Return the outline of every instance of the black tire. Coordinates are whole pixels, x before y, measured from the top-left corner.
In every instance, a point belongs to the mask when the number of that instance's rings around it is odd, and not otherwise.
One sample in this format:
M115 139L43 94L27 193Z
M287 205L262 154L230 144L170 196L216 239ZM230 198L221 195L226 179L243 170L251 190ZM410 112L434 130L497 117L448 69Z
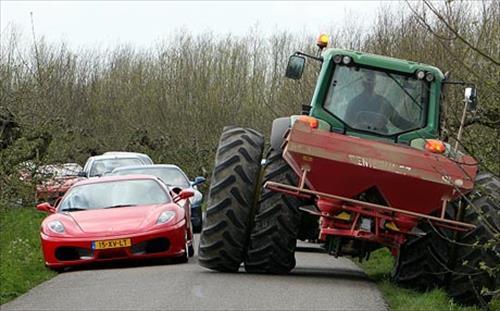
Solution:
M187 251L188 255L188 257L193 257L195 252L194 247L194 243L195 243L192 224L191 222L191 227L187 237L186 238L188 247Z
M257 187L261 169L261 164L264 140L261 134L251 129L235 127L226 127L223 131L219 143L207 201L207 210L200 238L198 260L200 265L213 270L231 272L237 271L244 257L250 230Z
M300 213L298 209L302 203L299 199L266 189L262 189L261 196L254 220L254 226L250 237L250 241L245 262L245 268L247 272L256 273L261 273L282 274L287 273L294 268L296 263L295 256L296 241L298 236L300 223ZM262 184L268 181L274 181L287 184L297 185L297 176L286 162L282 158L281 152L271 149L268 154L264 168L264 179Z
M500 178L488 173L478 174L476 181L477 189L472 198L473 206L467 206L465 210L464 221L476 225L475 229L460 236L459 240L461 244L456 246L456 263L447 290L450 296L457 302L464 305L484 305L492 299L491 294L486 293L500 289L500 274L498 270L500 266L500 248L498 235L500 231ZM490 274L480 266L484 263L487 267L495 269ZM488 247L483 247L487 242L492 244ZM497 234L496 239L493 234Z
M193 226L193 233L200 233L202 229L202 226L200 225L196 225L198 226Z
M410 236L405 244L401 246L393 268L391 274L392 281L403 287L423 291L444 285L449 271L447 268L448 262L448 242L439 235L445 236L447 234L441 231L438 235L428 223L422 223L417 227L427 235L423 236ZM440 229L434 226L435 230L440 230Z

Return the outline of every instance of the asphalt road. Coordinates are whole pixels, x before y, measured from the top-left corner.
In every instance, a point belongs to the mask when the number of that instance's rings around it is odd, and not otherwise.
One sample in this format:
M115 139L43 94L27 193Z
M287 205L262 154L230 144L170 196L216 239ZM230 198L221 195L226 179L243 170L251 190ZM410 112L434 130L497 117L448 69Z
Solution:
M336 259L328 255L310 252L297 252L297 267L288 275L280 276L247 274L241 267L239 273L220 273L211 271L198 266L196 255L186 264L148 265L123 265L66 272L36 287L21 297L1 306L1 311L14 310L163 310L167 309L180 310L320 310L386 310L387 308L381 294L376 287L355 264L344 258Z

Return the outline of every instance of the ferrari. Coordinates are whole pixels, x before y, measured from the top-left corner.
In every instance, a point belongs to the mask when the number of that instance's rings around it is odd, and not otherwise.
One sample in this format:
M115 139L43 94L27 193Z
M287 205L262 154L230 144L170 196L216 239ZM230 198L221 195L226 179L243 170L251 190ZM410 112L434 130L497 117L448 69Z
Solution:
M62 270L67 267L98 262L133 259L146 259L172 257L181 262L187 262L194 252L192 231L190 219L190 199L194 194L192 190L186 189L176 193L171 192L167 186L156 177L148 175L129 175L92 178L74 184L54 206L47 202L36 205L37 209L50 214L43 220L40 230L41 243L46 266L54 270Z

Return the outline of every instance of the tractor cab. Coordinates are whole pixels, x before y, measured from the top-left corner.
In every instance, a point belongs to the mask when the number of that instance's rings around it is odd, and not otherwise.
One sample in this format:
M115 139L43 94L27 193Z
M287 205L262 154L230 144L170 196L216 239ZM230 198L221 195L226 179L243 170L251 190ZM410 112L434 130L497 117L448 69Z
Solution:
M326 122L333 132L366 138L408 144L415 138L435 138L439 136L439 102L441 86L444 75L440 70L434 67L413 62L394 59L386 57L353 51L337 49L328 49L323 53L321 70L311 104L310 115ZM294 54L292 58L304 56Z
M445 75L437 68L426 64L355 51L331 48L324 51L320 57L298 52L291 56L287 67L286 76L293 79L300 79L307 57L322 63L316 86L309 109L309 115L318 119L320 127L338 133L364 138L413 146L419 148L423 147L422 140L439 138L440 134L440 103L442 86L447 83ZM470 104L469 108L475 106L475 88L468 88ZM320 36L318 43L321 52L327 44L326 36Z

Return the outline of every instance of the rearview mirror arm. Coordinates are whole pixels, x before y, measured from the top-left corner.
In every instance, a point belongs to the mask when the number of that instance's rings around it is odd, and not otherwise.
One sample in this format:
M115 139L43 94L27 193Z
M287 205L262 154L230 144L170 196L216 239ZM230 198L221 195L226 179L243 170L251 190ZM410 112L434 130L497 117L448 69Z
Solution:
M318 61L322 63L324 59L322 58L324 57L319 57L307 54L308 53L299 52L301 51L297 51L293 54L295 55L304 56L311 59Z

